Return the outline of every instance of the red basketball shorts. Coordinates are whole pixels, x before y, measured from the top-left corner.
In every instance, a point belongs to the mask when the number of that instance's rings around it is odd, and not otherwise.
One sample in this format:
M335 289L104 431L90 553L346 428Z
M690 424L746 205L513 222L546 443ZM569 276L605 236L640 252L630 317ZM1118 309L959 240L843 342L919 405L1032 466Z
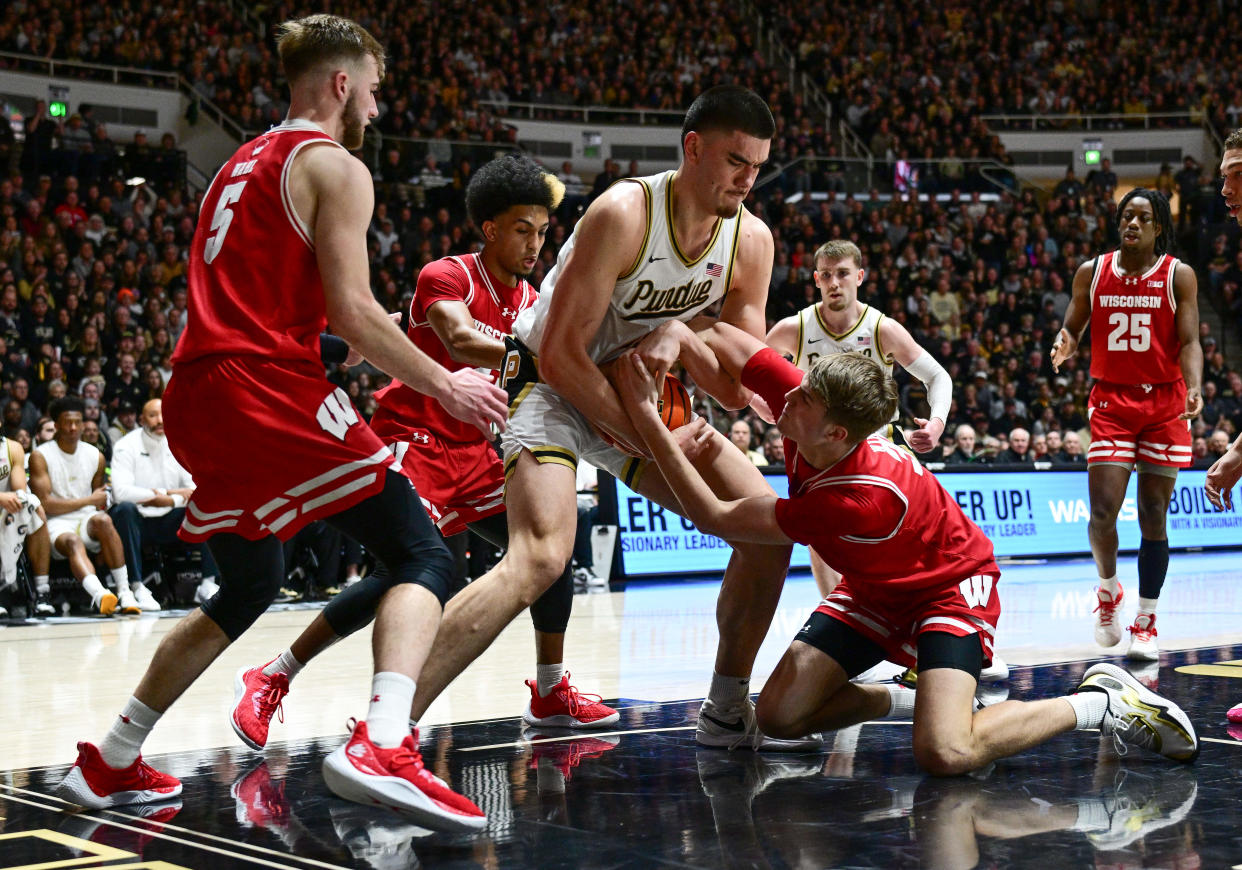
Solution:
M955 585L945 587L940 592L904 608L885 607L868 598L864 591L856 595L851 589L847 578L843 578L816 610L842 622L884 649L888 660L907 667L916 667L918 636L925 632L943 632L957 636L978 636L986 665L992 659L996 628L1001 612L998 590L999 570L993 566L993 571L964 579Z
M163 413L169 446L177 460L193 475L196 487L179 534L185 541L200 542L221 531L254 540L273 534L285 541L307 524L349 508L384 488L387 468L400 470L391 453L357 413L345 393L326 380L319 365L260 359L211 357L177 367L163 398Z
M467 524L504 511L504 475L503 466L493 446L486 441L464 442L445 441L426 430L415 429L400 436L384 436L386 441L401 465L401 469L412 482L429 515L443 534L449 536L464 530Z
M1185 410L1186 389L1184 381L1179 381L1150 385L1135 385L1098 381L1092 388L1088 402L1091 442L1087 455L1088 463L1109 462L1133 465L1136 461L1177 468L1188 467L1192 461L1191 437L1189 422L1178 418Z

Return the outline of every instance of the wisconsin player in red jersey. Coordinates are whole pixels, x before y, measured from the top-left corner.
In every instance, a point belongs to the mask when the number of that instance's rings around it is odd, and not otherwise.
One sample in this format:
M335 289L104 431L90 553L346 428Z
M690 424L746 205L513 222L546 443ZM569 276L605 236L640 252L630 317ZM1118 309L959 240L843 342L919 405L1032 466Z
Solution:
M1154 614L1169 562L1166 517L1178 470L1192 463L1189 421L1202 411L1201 382L1203 359L1198 337L1197 281L1194 271L1168 253L1174 235L1168 202L1161 193L1137 187L1124 197L1116 210L1121 246L1079 266L1064 324L1052 346L1052 365L1057 369L1075 353L1085 327L1091 325L1091 374L1095 381L1087 406L1092 439L1087 456L1090 506L1089 539L1099 576L1095 628L1096 643L1111 648L1122 640L1119 608L1124 598L1116 568L1118 545L1116 522L1133 468L1138 470L1137 503L1141 540L1138 556L1139 603L1126 656L1138 661L1157 661L1159 654Z
M1030 702L1008 701L973 712L978 673L990 657L1000 607L992 545L913 455L872 434L889 420L896 406L896 389L876 362L857 352L825 355L805 374L758 339L726 324L715 324L707 335L706 353L714 352L720 366L767 402L784 434L790 497L770 495L721 500L712 491L656 414L654 381L635 353L620 370L620 392L634 425L689 516L700 530L729 539L807 544L843 573L842 580L799 632L760 694L756 710L762 732L785 738L842 727L889 715L912 716L915 759L932 775L957 775L1031 747L1069 729L1098 729L1177 760L1192 760L1199 748L1192 723L1175 704L1151 692L1120 668L1106 663L1090 668L1075 695ZM910 665L918 656L918 687L850 683L849 679L885 658ZM696 420L687 436L706 424Z
M467 213L486 240L480 253L446 257L422 268L410 310L408 339L451 372L472 367L498 371L507 357L506 339L518 314L533 305L538 294L525 278L533 269L563 189L560 181L526 157L504 156L482 166L471 179L466 192ZM477 429L451 416L432 398L396 380L377 393L378 407L370 425L397 457L431 517L446 536L469 528L502 549L509 539L503 504L504 470L493 444ZM389 583L380 570L338 594L286 651L265 664L237 672L231 725L250 747L260 750L267 742L271 719L289 690L289 683L311 658L370 621ZM529 724L579 728L607 727L619 719L618 712L571 686L563 664L564 634L572 608L573 578L567 567L559 580L529 607L536 631L537 670L524 720Z
M354 22L331 15L314 15L282 24L276 46L292 91L288 120L240 148L218 173L208 190L191 248L189 320L173 358L174 374L163 399L169 446L198 483L180 533L188 540L206 540L220 571L220 591L161 641L146 674L99 748L80 743L78 761L60 785L60 794L91 808L166 800L180 793L181 783L147 765L139 754L145 738L166 709L270 604L284 577L282 542L309 522L322 517L375 553L388 566L392 581L379 610L373 641L375 667L369 712L347 741L323 762L328 787L345 799L402 808L430 828L476 831L487 823L481 809L426 772L406 722L417 676L426 658L446 599L451 559L410 484L383 443L358 416L345 394L325 379L319 334L327 324L378 367L438 400L453 414L481 430L505 424L505 393L473 370L449 372L410 344L371 295L365 233L374 207L369 171L346 150L361 147L363 128L377 113L374 95L383 76L383 50L373 36Z

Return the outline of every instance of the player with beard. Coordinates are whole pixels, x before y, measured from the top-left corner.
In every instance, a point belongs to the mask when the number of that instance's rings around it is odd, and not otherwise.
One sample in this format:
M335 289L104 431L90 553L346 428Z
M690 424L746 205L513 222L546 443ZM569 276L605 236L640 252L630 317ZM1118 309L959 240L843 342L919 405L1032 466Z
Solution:
M481 252L443 258L421 269L410 311L409 340L450 371L472 367L499 371L504 363L514 319L533 304L538 295L526 278L534 267L564 186L527 157L512 155L498 158L478 169L465 191L468 215L485 239ZM431 398L396 381L377 393L378 408L371 421L372 428L397 456L432 518L446 536L469 528L502 550L508 539L503 499L505 472L493 444L477 429L452 418ZM261 749L267 741L271 719L289 690L289 683L310 659L344 636L369 623L388 584L381 569L337 595L288 649L265 665L241 669L236 676L232 727L251 748ZM603 728L616 722L620 714L570 685L563 664L564 634L572 607L572 575L567 565L557 582L529 607L536 631L537 678L527 682L533 695L523 718L528 724L581 728Z
M1139 605L1126 655L1132 660L1157 661L1159 654L1154 614L1169 562L1166 517L1178 471L1193 462L1189 421L1200 414L1203 404L1200 392L1203 362L1197 304L1197 280L1193 269L1167 253L1174 241L1170 208L1163 194L1138 187L1122 198L1115 215L1121 246L1079 266L1064 324L1053 343L1051 363L1057 371L1076 351L1082 333L1090 323L1092 339L1090 373L1095 380L1087 408L1092 440L1087 455L1090 506L1089 538L1099 577L1094 640L1102 647L1113 647L1122 640L1118 609L1124 597L1116 566L1119 545L1116 523L1132 470L1137 470L1137 508L1141 539L1138 555Z
M60 795L90 808L166 801L181 794L181 782L143 762L140 748L157 721L210 664L268 608L285 576L282 543L308 523L322 518L372 551L388 567L391 580L379 609L373 638L374 670L369 711L347 742L325 758L323 773L331 790L345 799L400 808L427 827L458 831L478 830L487 823L483 811L426 771L407 723L408 710L447 597L451 558L398 462L323 371L320 334L327 324L376 366L440 402L450 413L482 431L505 424L504 392L471 368L448 372L407 340L372 296L365 238L375 199L369 170L346 150L361 147L363 128L377 113L374 95L383 77L383 49L370 33L350 20L322 13L287 22L278 30L277 49L292 92L287 121L242 146L222 168L207 191L189 257L189 319L173 357L174 373L163 399L169 447L197 482L180 533L189 542L207 541L220 572L219 592L183 620L161 642L143 678L99 747L80 742L78 760L59 786Z

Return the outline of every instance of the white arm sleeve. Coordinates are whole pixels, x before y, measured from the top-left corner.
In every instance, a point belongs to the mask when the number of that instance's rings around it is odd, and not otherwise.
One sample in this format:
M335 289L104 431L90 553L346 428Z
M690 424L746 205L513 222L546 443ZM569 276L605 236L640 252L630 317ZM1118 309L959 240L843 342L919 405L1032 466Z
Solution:
M904 366L908 372L925 384L928 390L928 400L930 407L930 417L938 418L946 423L952 399L952 383L949 374L930 354L925 351L909 364Z

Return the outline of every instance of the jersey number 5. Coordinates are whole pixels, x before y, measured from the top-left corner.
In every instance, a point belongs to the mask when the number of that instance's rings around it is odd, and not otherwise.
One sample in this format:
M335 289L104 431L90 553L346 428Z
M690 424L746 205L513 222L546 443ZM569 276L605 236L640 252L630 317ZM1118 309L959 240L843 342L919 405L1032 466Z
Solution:
M231 207L240 197L247 182L243 180L226 186L222 190L211 220L211 234L206 241L203 255L205 264L211 264L219 253L223 244L234 215Z
M1151 313L1135 313L1115 312L1109 316L1109 325L1113 328L1108 337L1107 346L1108 351L1128 351L1143 352L1151 347L1151 334L1150 329Z

